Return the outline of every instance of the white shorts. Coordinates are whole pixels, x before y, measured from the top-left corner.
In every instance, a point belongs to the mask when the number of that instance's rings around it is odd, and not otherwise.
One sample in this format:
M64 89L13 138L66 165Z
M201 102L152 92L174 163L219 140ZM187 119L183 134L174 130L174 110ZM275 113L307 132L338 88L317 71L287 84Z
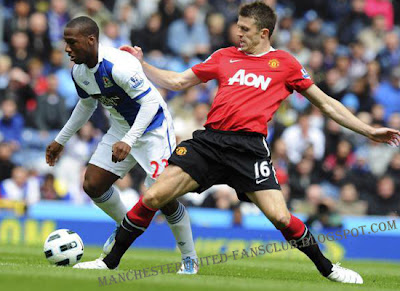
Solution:
M114 134L112 128L104 135L96 150L90 159L89 163L113 173L121 178L122 178L138 163L145 171L147 175L144 186L149 187L161 173L168 164L168 160L176 146L175 134L172 126L168 126L169 122L165 119L161 127L148 132L138 139L132 148L130 153L125 160L116 163L112 162L112 146L121 139Z

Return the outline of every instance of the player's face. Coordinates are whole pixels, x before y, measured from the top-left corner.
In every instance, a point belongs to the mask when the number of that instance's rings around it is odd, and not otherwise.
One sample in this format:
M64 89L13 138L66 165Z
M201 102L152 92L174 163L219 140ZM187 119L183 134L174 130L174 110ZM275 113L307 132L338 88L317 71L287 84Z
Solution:
M70 58L70 60L77 64L87 63L88 60L92 59L92 55L95 54L94 47L94 36L86 36L80 33L79 28L65 28L64 32L65 50Z
M253 18L239 16L237 24L238 27L237 34L239 38L239 45L242 51L249 53L255 53L260 44L265 37L266 33L268 33L268 29L258 29Z

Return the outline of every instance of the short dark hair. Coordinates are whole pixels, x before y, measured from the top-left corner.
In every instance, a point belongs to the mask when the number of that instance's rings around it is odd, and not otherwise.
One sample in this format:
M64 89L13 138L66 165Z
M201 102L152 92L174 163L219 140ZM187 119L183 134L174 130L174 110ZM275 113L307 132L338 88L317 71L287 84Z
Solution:
M269 37L271 37L275 27L277 17L275 13L272 8L264 3L259 1L256 1L251 3L242 5L239 10L239 16L253 18L258 29L260 30L266 27L269 31Z
M99 28L95 21L94 21L90 18L85 16L81 16L71 20L67 23L66 27L71 28L78 28L80 32L86 36L93 35L95 36L98 41L99 37Z

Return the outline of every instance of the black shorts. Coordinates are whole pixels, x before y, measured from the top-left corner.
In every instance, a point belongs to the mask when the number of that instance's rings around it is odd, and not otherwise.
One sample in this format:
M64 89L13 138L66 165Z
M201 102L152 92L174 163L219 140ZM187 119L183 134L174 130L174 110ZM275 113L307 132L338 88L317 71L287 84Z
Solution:
M200 186L194 191L200 193L212 186L218 184L227 184L236 190L238 197L241 201L250 201L245 193L262 190L275 189L281 190L271 160L270 150L267 144L266 139L263 135L255 133L251 133L218 131L210 129L198 130L193 133L193 138L180 143L170 158L169 163L174 164L180 167L194 179Z

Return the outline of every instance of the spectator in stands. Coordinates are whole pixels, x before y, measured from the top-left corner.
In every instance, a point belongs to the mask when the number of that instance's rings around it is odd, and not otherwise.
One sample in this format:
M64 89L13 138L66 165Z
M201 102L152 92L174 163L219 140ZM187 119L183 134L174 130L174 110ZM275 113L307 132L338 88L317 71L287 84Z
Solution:
M314 10L313 10L306 12L305 18L307 22L305 28L304 32L303 41L304 45L311 50L319 50L322 48L322 44L325 37L322 32L321 27L322 29L322 20Z
M370 24L370 19L365 13L365 0L352 0L352 10L343 18L339 24L337 36L338 35L339 43L347 45L355 41L358 34L365 28Z
M373 57L373 55L366 50L364 46L361 42L355 42L350 45L351 51L350 59L349 76L351 80L352 81L353 81L358 78L364 77L367 71L367 64Z
M11 67L12 64L11 59L9 56L5 55L0 55L0 100L2 100L9 82L9 74Z
M394 15L393 6L390 0L366 0L365 11L366 15L370 16L368 17L373 17L377 15L381 15L384 17L385 21L385 25L387 30L391 30L393 27L394 19Z
M341 75L341 73L336 67L328 70L327 71L325 76L325 80L321 82L318 86L327 94L337 100L341 100L347 89L349 85L349 80L344 76L346 75Z
M42 182L41 181L40 192L41 200L70 200L69 193L64 190L66 189L61 189L64 187L61 187L57 186L58 182L53 174L49 173L44 175Z
M169 27L172 22L181 18L182 14L178 8L176 4L176 0L160 0L158 6L158 12L161 14L162 18L162 27L164 28ZM236 15L236 10L235 13Z
M48 89L46 93L38 97L38 102L37 107L35 113L35 119L37 128L41 131L60 130L64 125L68 119L68 112L65 106L64 99L59 95L57 91L58 85L58 80L56 75L50 75L47 77L48 85Z
M40 194L39 183L36 178L30 178L27 169L20 167L15 167L12 171L11 178L3 180L0 184L0 188L1 198L5 199L24 202L29 205L36 203L40 200Z
M209 16L209 17L207 21L209 33L210 33L210 47L211 51L215 51L222 47L226 46L225 45L224 31L225 27L225 20L222 14L218 13L214 13Z
M313 50L310 55L310 59L308 63L306 68L309 73L312 74L312 78L315 83L318 84L324 81L325 79L325 72L323 69L324 56L320 50Z
M359 200L359 195L357 190L353 183L345 183L340 189L340 200L337 202L336 207L337 210L340 215L351 215L351 216L355 215L357 216L366 215L368 205L366 201Z
M116 48L118 48L123 45L129 45L131 44L128 38L125 39L120 33L119 26L116 22L112 21L109 21L104 24L103 32L100 36L100 41L104 46L108 46Z
M375 176L379 177L384 174L387 168L395 153L398 152L398 148L394 147L382 146L376 142L370 141L361 148L360 148L366 156L367 162L372 172Z
M399 35L394 31L392 32L388 32L385 37L385 47L377 54L377 59L381 67L381 71L384 77L389 77L391 70L400 65L400 46Z
M30 79L29 75L25 73L22 69L18 68L14 68L10 70L9 76L10 80L8 85L3 96L0 96L0 98L8 99L12 99L17 105L17 111L22 114L25 121L25 126L32 127L34 126L33 117L33 113L36 107L36 95L30 85Z
M291 37L291 32L294 28L293 25L294 21L293 14L292 10L288 9L287 8L279 20L278 18L278 23L276 27L275 26L275 31L272 37L273 45L275 47L286 47Z
M29 39L27 33L23 31L17 31L13 33L11 37L10 50L9 54L11 58L13 67L17 67L21 68L25 71L27 71L27 65L32 56L32 54L28 47L29 43Z
M46 76L44 74L44 65L42 61L40 59L36 58L32 58L28 64L28 71L30 78L30 83L36 95L43 95L48 89L48 84Z
M326 197L328 197L335 200L338 200L340 195L340 189L344 183L348 182L348 170L349 169L342 165L337 164L330 172L325 172L325 178L321 184L321 188L322 187Z
M0 181L2 181L11 177L12 170L15 166L15 165L11 160L11 159L13 152L12 146L8 143L4 142L0 142Z
M350 142L344 139L342 139L338 144L336 149L336 153L335 154L331 154L326 157L323 164L323 168L325 172L330 172L338 165L344 166L348 168L352 167L354 165L355 161L355 156L352 150L352 146Z
M52 49L51 42L48 33L47 20L46 15L42 13L36 12L30 16L29 23L30 23L28 35L29 37L29 50L33 57L37 57L42 61L46 61L48 58L48 54Z
M197 21L198 9L195 5L190 5L185 8L184 13L183 19L176 20L169 26L168 31L167 40L168 46L175 55L181 55L183 52L188 50L193 51L198 55L205 56L209 53L210 49L210 45L209 34L207 28L205 24Z
M99 26L100 27L104 27L104 25L112 19L112 15L111 13L103 3L102 1L98 0L85 0L83 3L83 8L82 6L78 6L76 10L77 11L72 11L73 18L80 16L84 16L82 15L88 16L96 22Z
M314 160L306 159L308 158L303 158L290 169L289 176L289 182L291 198L294 199L303 199L305 196L306 190L310 185L314 184L318 184L320 181L320 177L316 170Z
M390 215L399 216L400 212L400 198L396 190L395 184L393 178L389 176L384 176L379 179L376 189L376 193L371 199L368 204L369 204L368 211L368 215Z
M178 95L172 100L168 103L169 108L173 117L176 118L178 117L186 121L192 119L194 109L198 101L199 93L197 88L196 87L192 87L182 92L182 95Z
M51 74L55 74L59 81L58 93L64 98L68 113L72 112L73 109L78 101L78 97L75 86L71 77L71 69L74 62L69 62L69 67L65 66L64 61L64 56L63 52L59 49L53 49L50 54L49 62L46 65L43 72L47 75Z
M14 100L7 99L2 102L1 107L2 116L0 120L0 129L1 141L9 143L14 151L19 149L21 146L22 137L22 133L24 126L24 120L22 116L17 111L17 106Z
M305 199L294 199L291 204L295 213L300 213L305 214L309 216L314 215L317 213L318 207L321 202L323 199L324 195L323 190L320 185L316 184L311 184L306 188L305 193Z
M354 184L358 192L362 198L366 198L374 193L374 189L376 185L376 180L375 176L371 173L370 165L368 164L367 153L364 149L360 149L355 152L356 159L355 163L349 170L347 179L349 183Z
M340 216L334 209L334 205L328 200L326 199L318 205L316 214L309 217L305 223L309 227L313 229L314 231L321 230L325 228L338 228L342 227L342 221Z
M384 119L387 121L390 115L395 112L400 112L400 65L398 67L392 70L390 76L390 80L382 82L375 91L373 96L376 103L381 104L384 108Z
M66 24L70 19L70 17L67 6L67 0L51 0L50 4L50 8L47 14L50 41L55 48L59 45L63 38L63 29Z
M212 193L207 196L203 202L202 206L205 207L212 208L216 208L225 210L230 209L235 205L239 203L239 201L236 195L236 192L230 187L226 185L214 185L211 189Z
M152 57L152 55L157 54L157 57L161 57L167 52L166 41L166 31L164 27L162 27L162 16L158 13L153 13L149 18L146 23L145 27L139 30L132 30L130 37L131 43L140 47L147 52L148 56Z
M304 46L301 34L294 32L293 32L290 40L288 43L286 48L279 48L290 52L302 65L306 65L309 62L311 53L309 49L308 48Z
M389 165L385 173L385 175L390 176L393 178L396 183L396 187L400 187L400 182L398 178L400 177L400 152L396 152L398 153L395 153L391 160Z
M386 28L385 19L383 15L378 14L373 17L372 21L372 25L363 29L358 36L359 41L366 47L366 49L370 51L375 55L384 48L384 41L386 32Z
M338 48L338 40L336 37L332 36L327 36L329 37L326 37L323 43L323 47L322 51L324 56L323 67L325 70L329 70L335 66L336 55Z
M240 6L241 2L240 0L227 0L225 1L213 1L213 4L217 11L223 14L225 18L227 23L235 22L236 23L238 7Z
M288 156L291 163L296 163L300 161L304 152L309 145L312 145L314 149L315 159L320 160L323 158L325 148L325 137L323 133L320 129L316 128L310 124L309 119L309 115L305 114L300 114L297 123L285 129L282 135L282 138L285 143L287 150Z
M10 44L12 35L17 31L22 31L27 32L29 28L29 16L31 12L31 6L29 0L16 0L14 6L14 13L9 19L5 19L4 32L4 37L6 43Z
M196 130L202 129L207 117L210 108L209 104L203 103L197 103L193 110L193 118L186 120L178 116L173 120L177 142L192 138L192 133Z
M375 59L374 61L369 62L367 66L367 72L366 77L368 85L370 89L370 92L374 92L374 91L379 85L381 81L381 70L379 62L378 63Z

